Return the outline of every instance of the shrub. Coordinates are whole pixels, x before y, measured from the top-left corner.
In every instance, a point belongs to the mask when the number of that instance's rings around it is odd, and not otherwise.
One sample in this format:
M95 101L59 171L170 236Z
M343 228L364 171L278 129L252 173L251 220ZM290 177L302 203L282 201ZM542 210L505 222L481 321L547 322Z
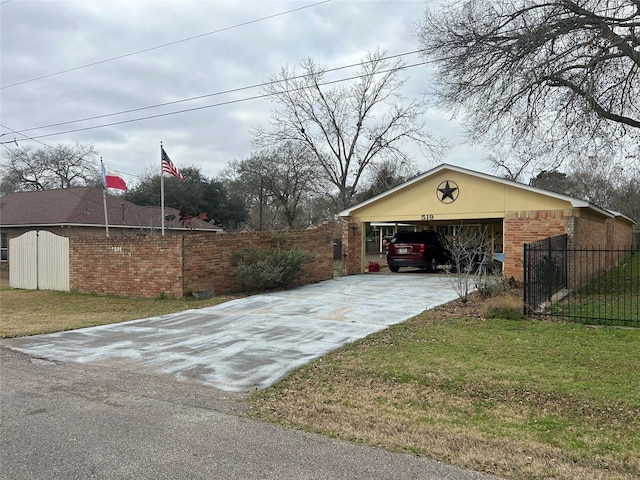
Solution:
M485 300L481 308L481 315L485 318L493 319L520 320L525 319L523 312L522 301L512 295L506 294L492 297Z
M482 275L478 280L476 284L477 289L483 299L504 294L509 289L505 278L499 268L494 270L488 275Z
M234 255L234 261L237 265L234 274L241 284L249 291L259 291L290 288L298 285L301 278L304 274L302 264L311 262L315 256L304 252L299 246L288 249L281 247L279 241L275 247L261 250L254 247L250 247L237 251Z

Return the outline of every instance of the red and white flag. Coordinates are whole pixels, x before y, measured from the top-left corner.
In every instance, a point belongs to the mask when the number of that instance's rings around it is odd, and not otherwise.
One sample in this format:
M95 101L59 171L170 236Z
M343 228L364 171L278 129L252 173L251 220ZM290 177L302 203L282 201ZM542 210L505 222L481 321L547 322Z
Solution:
M102 162L103 185L105 189L110 188L124 190L128 190L126 183L123 178L113 173L107 171L103 163Z

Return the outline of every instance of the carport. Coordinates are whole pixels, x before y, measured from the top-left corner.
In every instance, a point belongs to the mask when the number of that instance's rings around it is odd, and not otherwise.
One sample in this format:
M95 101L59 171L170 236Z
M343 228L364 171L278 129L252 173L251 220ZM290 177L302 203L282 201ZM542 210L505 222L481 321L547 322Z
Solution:
M586 201L482 173L447 164L443 164L375 197L340 212L342 223L342 240L344 253L343 274L354 274L366 271L368 255L381 252L383 238L400 230L433 230L445 236L452 236L461 225L486 231L488 261L499 261L505 276L522 280L523 244L548 237L567 233L572 242L606 246L608 242L622 244L631 238L632 221L621 215L601 208Z

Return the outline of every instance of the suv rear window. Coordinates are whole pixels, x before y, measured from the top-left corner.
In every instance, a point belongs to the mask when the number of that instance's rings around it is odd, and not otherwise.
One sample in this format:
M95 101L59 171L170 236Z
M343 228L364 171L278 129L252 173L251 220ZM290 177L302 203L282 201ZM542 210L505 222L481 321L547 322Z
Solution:
M390 241L392 243L439 243L437 237L437 233L430 231L411 232L405 231L407 232L397 232L394 236Z

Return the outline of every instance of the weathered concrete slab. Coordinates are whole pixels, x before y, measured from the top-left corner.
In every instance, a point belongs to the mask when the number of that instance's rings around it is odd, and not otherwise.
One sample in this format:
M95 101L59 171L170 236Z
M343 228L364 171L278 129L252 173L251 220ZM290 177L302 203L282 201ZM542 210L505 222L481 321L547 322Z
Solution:
M226 391L239 392L265 388L292 370L340 346L405 320L423 311L457 298L450 286L439 275L415 274L373 274L344 277L287 291L258 295L225 303L217 306L128 322L44 335L4 340L2 344L31 355L55 360L96 363L171 375L179 379L191 379Z

